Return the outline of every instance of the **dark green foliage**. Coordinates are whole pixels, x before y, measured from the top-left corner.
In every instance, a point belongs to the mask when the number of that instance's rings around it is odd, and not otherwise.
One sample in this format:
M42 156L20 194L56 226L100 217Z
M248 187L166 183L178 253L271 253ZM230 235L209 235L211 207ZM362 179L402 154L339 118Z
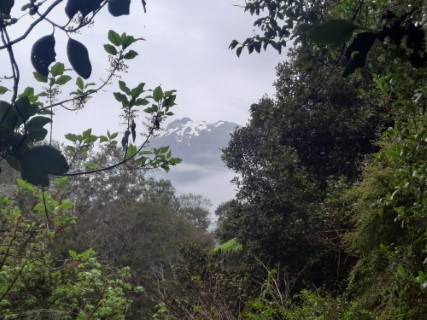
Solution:
M354 24L346 20L340 19L333 19L324 23L309 30L307 34L308 38L320 44L328 45L332 47L335 47L342 44L347 42L351 37L353 33L357 28Z
M54 148L49 146L37 146L19 156L19 158L21 165L21 173L23 179L35 185L48 186L49 184L49 175L53 175L60 176L65 174L69 169L66 159L61 153L61 152Z

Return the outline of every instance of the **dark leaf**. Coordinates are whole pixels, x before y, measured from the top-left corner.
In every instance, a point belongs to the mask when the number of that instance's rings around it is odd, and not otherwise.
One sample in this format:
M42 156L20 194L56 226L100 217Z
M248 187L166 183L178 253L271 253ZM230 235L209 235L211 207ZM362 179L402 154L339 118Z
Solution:
M44 128L41 129L32 131L31 131L26 134L26 141L30 143L44 140L48 133L48 131Z
M229 49L233 49L240 43L236 40L234 40L230 43L229 48Z
M313 41L320 44L336 46L345 43L351 38L353 31L358 28L352 23L346 20L342 19L334 19L312 28L308 33L308 37Z
M31 61L33 66L38 73L47 78L49 72L48 68L51 63L55 60L56 53L55 52L55 39L53 35L49 35L41 38L35 42L32 48L31 53Z
M18 158L21 164L21 174L23 179L35 185L49 186L49 180L48 175L64 175L69 169L69 167L64 156L56 149L50 146L38 146L20 155Z
M350 61L347 65L342 76L346 77L353 73L356 69L364 67L368 53L377 38L377 34L370 32L364 32L358 34L350 45L345 52L347 59L350 59Z
M83 16L87 16L90 12L97 10L100 6L103 0L68 0L67 4L65 8L65 12L70 20L79 10Z
M51 119L46 117L41 116L38 116L31 118L29 122L25 125L27 131L32 131L41 130L46 124L51 122Z
M81 43L73 39L69 38L67 45L67 52L68 58L73 68L79 76L85 79L89 78L91 74L92 68L91 63L89 57L88 51L85 46Z
M70 20L71 19L72 19L74 15L78 12L83 5L84 1L85 0L68 0L67 4L65 8L65 12Z
M377 38L377 34L372 32L363 32L357 34L347 49L345 53L347 59L350 59L354 51L355 52L368 52Z
M1 0L0 3L0 10L2 14L10 15L11 9L14 5L14 0Z
M133 142L135 142L136 136L136 122L135 124L134 120L132 120L131 127L130 126L131 130L132 138Z
M115 16L115 17L123 15L128 15L130 11L130 0L110 0L108 3L108 9L111 15Z
M15 107L17 110L18 115L20 118L20 123L26 122L29 118L37 113L38 109L39 108L35 105L30 104L29 98L26 96L21 96L15 103Z
M15 108L14 108L8 103L4 101L0 101L0 133L4 133L13 131L14 130L18 120L18 116Z

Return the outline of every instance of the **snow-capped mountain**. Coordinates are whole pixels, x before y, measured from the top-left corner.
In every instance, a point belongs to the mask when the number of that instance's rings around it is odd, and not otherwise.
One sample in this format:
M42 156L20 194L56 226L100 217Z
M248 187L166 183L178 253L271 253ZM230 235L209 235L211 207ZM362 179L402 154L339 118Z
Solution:
M221 149L226 147L230 139L230 135L239 126L235 123L224 121L219 121L215 123L209 123L205 121L193 121L189 118L182 118L172 122L155 138L150 143L150 147L170 146L173 157L180 157L183 161L179 165L172 167L169 173L165 173L159 171L154 174L155 177L170 180L179 194L188 193L202 194L212 200L214 206L213 209L222 202L232 199L235 193L234 186L229 182L236 174L230 170L221 162Z
M184 163L188 163L206 166L217 166L222 167L223 165L220 158L221 154L220 149L226 147L229 141L231 133L239 126L235 123L224 121L219 121L215 123L208 123L205 121L193 121L189 118L183 118L171 122L159 136L153 139L150 145L154 147L163 146L170 146L173 155L182 158Z

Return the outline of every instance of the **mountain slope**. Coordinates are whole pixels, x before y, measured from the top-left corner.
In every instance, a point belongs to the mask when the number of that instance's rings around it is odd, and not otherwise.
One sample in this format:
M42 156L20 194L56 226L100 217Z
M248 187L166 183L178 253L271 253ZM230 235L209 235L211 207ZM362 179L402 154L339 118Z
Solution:
M171 180L178 193L193 193L202 194L210 198L215 206L222 202L233 198L235 191L230 181L235 175L221 162L221 149L227 146L230 139L230 134L239 126L235 123L224 121L219 121L215 123L208 123L205 121L193 121L189 118L183 118L171 122L161 134L150 142L150 147L170 146L173 156L183 158L183 162L176 166L171 168L170 173L158 172L155 173L153 177Z

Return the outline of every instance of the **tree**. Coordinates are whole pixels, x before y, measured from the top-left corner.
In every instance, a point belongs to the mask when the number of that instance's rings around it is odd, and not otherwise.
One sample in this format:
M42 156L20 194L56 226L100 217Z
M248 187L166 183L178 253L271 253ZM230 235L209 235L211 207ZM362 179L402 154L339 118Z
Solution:
M68 214L73 205L71 201L56 199L26 182L19 180L17 191L11 198L6 197L1 200L0 224L1 228L0 265L0 312L4 317L12 319L32 319L36 318L63 319L84 319L92 317L101 317L105 319L123 319L131 303L132 292L141 291L142 287L133 287L130 283L130 272L128 268L112 268L98 261L92 249L79 253L71 250L61 260L55 255L52 246L56 246L60 235L68 229L76 220ZM62 183L57 180L55 188L60 188Z
M102 175L106 171L126 167L127 169L158 168L169 170L169 166L179 163L181 159L173 158L168 147L146 150L147 143L164 119L174 114L169 110L175 105L175 90L165 91L159 86L151 90L146 88L145 83L140 83L133 87L121 80L117 81L119 91L113 93L115 100L120 103L125 124L124 134L112 133L96 137L89 128L80 134L69 134L65 136L71 143L62 152L53 140L52 131L56 107L74 110L82 109L87 102L128 69L126 61L136 58L138 54L133 48L137 42L144 40L125 33L119 34L112 30L108 31L108 42L103 46L108 59L109 69L104 79L97 83L91 82L92 65L89 52L83 43L76 40L74 36L93 24L98 13L107 8L113 17L129 14L131 1L101 0L90 1L52 0L38 2L30 0L22 4L21 13L14 0L0 2L0 51L6 55L2 65L6 74L1 80L0 94L6 98L0 102L0 160L20 172L23 179L19 181L18 195L6 189L8 197L2 200L1 224L2 242L0 256L0 302L1 314L14 318L48 317L59 319L79 319L88 318L123 319L129 310L132 295L142 288L130 286L131 274L128 268L111 267L106 263L100 263L92 249L76 252L60 244L71 225L75 223L75 204L65 198L70 194L70 183L66 177L78 177L89 173ZM42 90L34 87L22 88L22 79L30 80L23 72L28 69L16 60L17 45L22 42L31 42L35 29L46 26L50 31L32 44L30 61L34 69L33 78L43 86ZM62 34L68 38L66 51L70 67L64 63L56 61L56 39ZM97 141L101 148L114 151L114 155L96 159L91 157L91 150ZM136 134L142 132L144 139L140 146L135 146ZM145 124L136 124L139 112L147 116ZM51 181L51 176L66 176L60 179ZM76 185L85 183L84 179L76 179ZM22 33L15 37L15 27ZM89 203L94 204L93 198L87 196ZM124 186L125 191L131 191L132 187ZM74 167L77 172L69 172L70 167ZM43 187L41 191L30 184ZM74 77L75 87L70 85ZM61 11L67 15L61 17ZM50 124L50 136L47 128Z
M183 217L198 228L202 230L207 230L210 224L209 211L211 204L210 200L205 197L201 195L189 194L183 194L178 197L179 209L179 215Z
M282 131L281 143L294 149L303 167L321 183L319 201L315 212L332 223L336 237L326 237L342 258L355 260L348 275L349 286L342 282L343 295L334 296L336 292L327 290L303 291L292 301L273 307L274 299L261 300L249 316L261 317L274 309L288 319L316 319L320 317L334 319L418 319L426 317L425 266L425 188L426 184L425 159L425 83L426 48L422 14L425 10L422 1L323 2L305 6L300 1L246 1L245 9L258 15L268 13L267 17L257 20L265 37L256 36L245 41L235 52L240 55L243 47L260 52L260 43L289 35L276 33L283 22L286 29L295 22L293 37L298 39L290 61L279 66L281 77L276 84L278 91L277 109L264 101L253 107L252 126L274 118L267 128L281 123ZM241 209L227 210L224 226L236 234L249 219L243 207L254 200L245 197L239 204ZM233 161L229 163L238 168L247 164L253 171L266 169L265 161L246 156L260 151L247 150L234 154L226 150ZM270 129L271 135L265 141L277 139L278 133ZM328 229L315 226L313 231L327 234ZM236 133L235 142L244 140ZM243 191L249 184L243 179ZM232 49L240 44L232 42ZM346 251L346 258L340 255ZM354 157L355 163L348 162Z

